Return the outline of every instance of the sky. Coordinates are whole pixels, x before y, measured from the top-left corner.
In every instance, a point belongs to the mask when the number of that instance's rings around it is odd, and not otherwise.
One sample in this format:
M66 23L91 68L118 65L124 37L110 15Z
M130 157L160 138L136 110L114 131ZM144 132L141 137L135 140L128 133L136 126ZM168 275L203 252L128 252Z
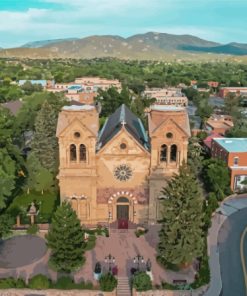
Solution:
M81 38L92 35L119 35L123 37L128 37L135 34L150 32L150 31L163 33L180 34L188 34L197 36L205 39L222 43L236 42L247 43L247 0L0 0L0 47L6 48L11 47L17 47L31 41L76 37Z

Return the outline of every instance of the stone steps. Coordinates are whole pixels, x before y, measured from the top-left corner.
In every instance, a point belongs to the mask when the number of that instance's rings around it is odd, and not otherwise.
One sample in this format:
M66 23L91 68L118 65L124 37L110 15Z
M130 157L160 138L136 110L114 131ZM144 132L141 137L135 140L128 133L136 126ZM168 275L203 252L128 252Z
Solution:
M118 277L117 294L117 296L131 296L132 292L131 294L131 289L128 277Z

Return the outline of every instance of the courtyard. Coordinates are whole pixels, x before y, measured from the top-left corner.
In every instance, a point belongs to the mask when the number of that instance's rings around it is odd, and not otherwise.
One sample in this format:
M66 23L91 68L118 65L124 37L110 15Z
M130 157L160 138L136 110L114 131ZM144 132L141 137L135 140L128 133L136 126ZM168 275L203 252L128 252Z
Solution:
M135 256L139 255L143 256L144 263L140 264L140 270L145 269L145 264L149 258L151 262L151 268L153 276L153 284L159 285L163 282L173 282L173 280L185 280L189 283L193 282L195 273L192 266L184 269L179 272L175 272L166 270L157 263L156 258L156 247L159 239L158 235L159 225L155 225L153 226L149 226L149 231L144 235L137 238L134 229L122 230L114 229L110 230L110 237L99 236L97 239L96 245L93 250L86 252L86 263L80 271L75 274L75 280L79 280L81 279L93 281L93 272L96 262L100 262L104 270L107 270L109 267L104 258L110 254L115 258L115 264L117 267L119 277L129 277L131 274L131 268L137 268L137 263L132 262Z
M154 285L159 285L163 282L167 282L171 283L175 280L185 280L189 283L193 282L195 273L193 267L191 266L180 271L176 272L166 270L157 263L156 258L156 248L158 241L158 235L159 225L149 226L149 230L144 236L136 237L134 229L123 230L113 229L110 230L110 237L102 236L97 237L95 248L85 253L86 261L82 268L78 271L74 273L74 281L79 282L82 280L91 282L96 285L98 285L94 278L93 273L96 262L100 262L104 271L108 271L109 267L104 258L110 254L115 258L115 265L117 268L119 277L131 277L131 268L137 268L137 264L132 261L138 255L143 256L144 262L139 265L140 270L144 270L148 258L151 262L151 267ZM47 251L45 240L41 237L30 235L12 237L0 243L0 278L11 276L16 277L21 277L25 280L32 277L37 274L41 273L46 275L55 280L61 275L53 271L48 267L49 251Z

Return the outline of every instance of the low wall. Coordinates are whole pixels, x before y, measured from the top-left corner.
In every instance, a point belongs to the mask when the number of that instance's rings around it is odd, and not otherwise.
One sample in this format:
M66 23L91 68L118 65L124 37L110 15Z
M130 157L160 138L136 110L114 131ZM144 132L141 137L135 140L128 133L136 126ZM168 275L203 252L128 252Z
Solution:
M182 296L202 296L207 291L208 287L207 285L192 291L186 290L188 291L182 290L184 291L180 290L154 290L143 292L137 292L134 288L132 295L135 296Z
M0 296L26 296L30 295L35 296L116 296L116 291L110 292L104 292L93 290L68 290L70 291L62 290L51 289L49 290L41 290L21 289L4 289L0 290Z

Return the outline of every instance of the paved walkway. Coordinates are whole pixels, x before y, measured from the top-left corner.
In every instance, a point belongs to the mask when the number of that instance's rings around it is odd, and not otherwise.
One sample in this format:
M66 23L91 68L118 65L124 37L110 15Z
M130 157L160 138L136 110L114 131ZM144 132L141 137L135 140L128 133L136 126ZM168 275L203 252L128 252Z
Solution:
M247 197L246 193L241 195L234 195L222 202L221 206L217 210L212 220L212 225L209 230L208 239L208 250L210 270L211 274L210 285L208 290L205 294L205 296L216 296L220 295L222 288L222 282L221 277L219 256L218 241L218 235L221 228L226 219L231 215L239 210L247 207Z
M116 264L118 267L118 275L122 277L129 276L131 267L137 267L133 262L134 257L139 254L143 256L145 261L150 258L152 265L152 269L154 284L161 284L162 281L172 283L173 280L185 280L189 283L193 282L194 278L194 271L192 267L185 269L178 273L164 270L156 261L156 247L159 239L158 234L159 226L150 226L149 232L145 235L138 238L135 235L134 230L130 230L122 232L116 231L115 232L111 231L109 238L103 237L98 237L97 240L96 246L93 250L86 253L87 263L75 276L75 280L79 280L81 279L93 281L93 270L96 262L100 261L106 271L108 267L104 262L105 257L110 254L116 258ZM145 265L140 267L145 269Z
M37 236L31 235L25 235L19 236L12 237L8 239L0 241L0 268L15 268L24 266L32 263L38 260L44 256L47 250L46 244L45 240Z

